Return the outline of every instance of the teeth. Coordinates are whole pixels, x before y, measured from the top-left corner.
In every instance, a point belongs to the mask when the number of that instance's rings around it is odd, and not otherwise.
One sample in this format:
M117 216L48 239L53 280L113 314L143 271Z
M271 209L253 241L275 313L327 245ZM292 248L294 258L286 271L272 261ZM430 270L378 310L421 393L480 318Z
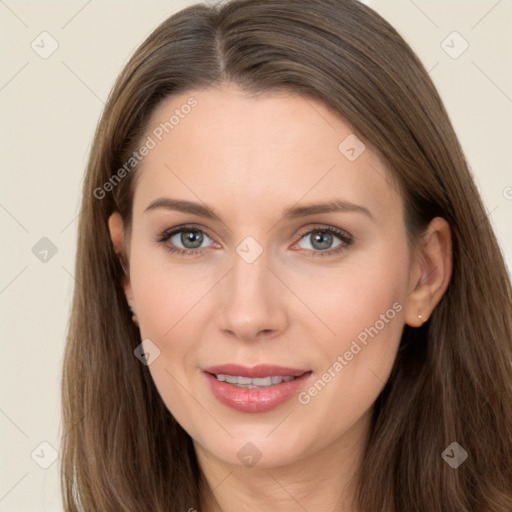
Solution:
M296 379L296 377L290 376L269 376L262 378L251 378L239 376L234 376L223 374L219 374L215 377L220 381L225 382L236 385L239 387L253 388L262 387L266 387L284 382L287 382Z
M251 379L252 381L251 383L256 386L262 386L264 387L272 385L272 377L268 376L270 377L261 378L257 378Z

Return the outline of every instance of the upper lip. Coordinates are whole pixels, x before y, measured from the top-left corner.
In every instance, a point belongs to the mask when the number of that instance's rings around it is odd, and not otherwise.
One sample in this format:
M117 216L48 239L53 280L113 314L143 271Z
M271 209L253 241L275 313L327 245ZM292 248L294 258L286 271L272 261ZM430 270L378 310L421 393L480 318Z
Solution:
M204 369L205 372L216 375L221 374L235 376L240 376L250 378L263 378L269 376L300 376L309 371L310 370L299 369L267 364L260 364L252 367L248 367L231 363L220 365L212 366Z

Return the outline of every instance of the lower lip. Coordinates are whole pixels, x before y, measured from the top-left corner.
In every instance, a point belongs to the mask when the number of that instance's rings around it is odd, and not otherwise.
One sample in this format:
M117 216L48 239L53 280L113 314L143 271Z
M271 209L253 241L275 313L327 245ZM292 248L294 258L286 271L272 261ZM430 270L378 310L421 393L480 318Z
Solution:
M242 388L235 385L220 381L211 374L204 372L207 378L212 392L217 399L226 406L241 412L263 412L271 410L283 404L295 395L304 387L313 372L307 372L293 380L265 387L257 388Z

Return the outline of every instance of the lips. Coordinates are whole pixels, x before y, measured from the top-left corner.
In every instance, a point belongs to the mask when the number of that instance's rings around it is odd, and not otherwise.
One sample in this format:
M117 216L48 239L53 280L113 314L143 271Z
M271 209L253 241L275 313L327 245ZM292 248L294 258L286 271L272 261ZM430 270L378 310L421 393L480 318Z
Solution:
M311 378L312 371L308 370L285 367L274 365L260 365L249 367L233 364L208 367L204 371L211 392L222 404L241 412L266 412L283 404L299 392Z

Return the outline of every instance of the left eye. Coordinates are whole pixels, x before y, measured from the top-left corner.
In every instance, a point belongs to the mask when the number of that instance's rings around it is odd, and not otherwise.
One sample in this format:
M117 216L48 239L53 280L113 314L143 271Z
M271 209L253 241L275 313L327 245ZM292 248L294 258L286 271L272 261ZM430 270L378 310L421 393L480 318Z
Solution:
M351 242L347 237L340 233L338 233L332 229L322 228L324 229L318 228L308 232L302 236L301 241L304 240L310 245L302 248L305 249L317 251L323 251L336 248L344 242L349 243ZM340 241L335 245L332 244L336 238Z

